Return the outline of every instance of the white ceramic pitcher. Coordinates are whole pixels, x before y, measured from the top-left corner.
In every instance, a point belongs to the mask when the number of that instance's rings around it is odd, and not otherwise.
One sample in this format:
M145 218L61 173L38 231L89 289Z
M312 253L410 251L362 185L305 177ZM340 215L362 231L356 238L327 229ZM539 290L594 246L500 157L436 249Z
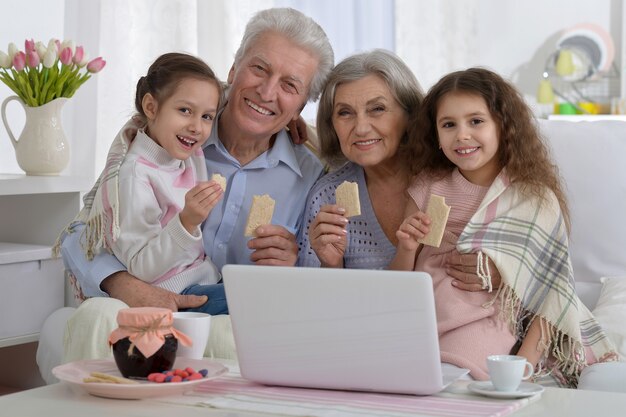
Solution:
M41 106L35 107L26 106L18 96L10 96L2 102L1 113L3 123L14 147L18 164L28 175L59 175L69 162L70 152L67 140L61 124L61 110L68 98L58 98ZM26 114L25 125L19 139L15 138L6 118L6 106L13 99L22 105Z

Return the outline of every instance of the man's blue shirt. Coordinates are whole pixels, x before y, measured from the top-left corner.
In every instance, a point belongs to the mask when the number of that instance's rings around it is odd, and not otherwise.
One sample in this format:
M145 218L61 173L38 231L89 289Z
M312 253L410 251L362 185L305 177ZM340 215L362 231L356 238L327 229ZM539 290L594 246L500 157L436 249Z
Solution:
M214 124L211 135L203 147L209 178L215 173L219 173L226 178L227 186L223 197L213 209L203 225L203 239L206 253L220 270L224 264L251 264L250 256L252 252L247 246L248 238L244 236L244 230L253 196L267 194L276 201L272 220L272 224L282 226L295 235L301 226L307 196L312 186L322 173L323 165L315 155L303 145L293 145L285 129L279 132L271 148L243 167L225 148L218 137L218 119ZM86 296L108 296L100 288L101 282L111 274L127 269L112 255L103 252L90 261L85 258L80 242L83 227L79 226L63 240L62 253L67 267L75 274Z

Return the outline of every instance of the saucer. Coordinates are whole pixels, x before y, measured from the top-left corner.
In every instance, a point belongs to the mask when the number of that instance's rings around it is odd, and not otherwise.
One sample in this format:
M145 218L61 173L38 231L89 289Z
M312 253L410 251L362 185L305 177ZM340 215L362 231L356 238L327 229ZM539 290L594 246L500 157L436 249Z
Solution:
M505 392L495 390L495 389L491 381L474 381L467 386L469 390L475 393L494 398L520 398L529 397L540 393L544 391L544 387L538 384L526 382L522 382L516 391Z

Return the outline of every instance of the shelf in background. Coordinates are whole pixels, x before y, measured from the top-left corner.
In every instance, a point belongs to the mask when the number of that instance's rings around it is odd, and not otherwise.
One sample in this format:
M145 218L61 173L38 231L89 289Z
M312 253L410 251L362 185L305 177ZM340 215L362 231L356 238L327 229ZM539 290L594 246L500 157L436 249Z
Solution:
M51 246L43 245L24 244L20 243L4 242L0 241L0 265L11 263L26 262L36 260L49 259L52 255Z
M81 192L88 191L91 187L94 181L87 178L75 176L29 176L22 174L0 174L0 195L12 195L35 194L53 193L76 192Z
M549 120L559 120L576 122L581 121L607 121L605 120L614 121L626 121L626 115L610 115L550 115L548 117Z

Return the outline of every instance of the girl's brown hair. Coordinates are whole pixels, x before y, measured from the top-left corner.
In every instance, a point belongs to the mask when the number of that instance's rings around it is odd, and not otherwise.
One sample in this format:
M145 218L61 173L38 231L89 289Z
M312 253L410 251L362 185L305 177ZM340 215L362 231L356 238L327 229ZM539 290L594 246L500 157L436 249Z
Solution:
M496 73L482 68L471 68L446 75L429 90L416 117L411 124L410 133L416 140L411 141L416 145L405 154L411 175L427 172L431 174L440 174L451 171L455 166L439 148L439 142L437 130L437 113L440 102L445 95L451 93L465 93L482 97L498 126L499 142L497 156L502 167L506 167L507 173L512 183L520 184L522 190L543 199L547 187L556 195L568 229L570 225L569 211L557 167L551 159L547 146L539 133L533 114L516 88Z
M224 93L222 84L216 76L212 69L202 60L189 54L179 53L167 53L158 57L149 68L147 74L139 79L137 83L135 99L135 108L145 123L147 123L147 118L144 112L142 104L143 97L149 93L159 102L163 102L173 95L176 88L185 78L195 78L201 80L205 80L214 83L218 90L218 110L224 102Z

